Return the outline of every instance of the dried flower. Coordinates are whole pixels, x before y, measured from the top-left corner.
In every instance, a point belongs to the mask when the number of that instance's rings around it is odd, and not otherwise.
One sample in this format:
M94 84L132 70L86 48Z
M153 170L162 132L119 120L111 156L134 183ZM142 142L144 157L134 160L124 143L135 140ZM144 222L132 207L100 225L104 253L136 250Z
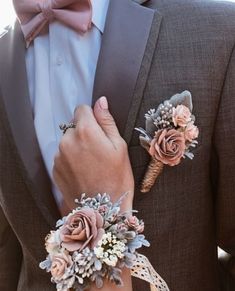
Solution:
M172 105L169 101L165 101L164 104L161 104L158 109L158 113L157 116L154 117L154 124L157 128L158 129L170 128L171 127L172 119L173 106Z
M138 233L142 233L144 230L144 223L141 219L140 221L136 216L129 216L125 221L125 222L128 226L129 227L132 229L133 229Z
M59 230L55 231L51 231L49 235L46 237L45 242L46 249L48 253L57 253L60 247L60 242L61 244L60 238L60 234Z
M195 126L193 121L192 121L188 123L186 127L184 133L186 141L187 139L190 142L194 141L193 140L198 138L199 134L199 130L197 126Z
M102 265L95 255L94 252L87 247L81 252L74 252L72 257L74 262L75 262L75 271L80 279L80 284L82 284L84 278L88 278L96 271L100 271L102 267Z
M66 269L72 266L73 264L71 257L68 253L64 252L62 252L57 254L52 257L51 274L54 280L60 280L63 276L65 273Z
M177 105L176 109L175 107L173 108L172 119L175 127L179 126L182 127L186 127L187 125L191 120L191 113L189 109L186 106L182 105Z
M98 210L101 215L105 215L105 214L108 210L108 206L104 204L104 205L99 206Z
M174 166L180 163L180 161L184 154L186 148L184 134L174 129L170 129L170 130L165 129L155 132L155 135L151 143L149 151L150 155L156 159L164 164L171 166Z
M126 249L126 245L125 245L124 241L119 240L115 235L110 232L108 232L103 235L102 239L98 244L94 251L97 257L98 258L105 263L110 266L115 267L117 264L118 260L123 258L124 257L124 253Z
M69 215L65 223L60 230L60 234L63 247L70 251L75 251L79 250L82 251L85 247L90 246L93 248L101 238L104 233L103 225L104 223L103 219L99 212L91 208L85 208L74 212L73 214Z

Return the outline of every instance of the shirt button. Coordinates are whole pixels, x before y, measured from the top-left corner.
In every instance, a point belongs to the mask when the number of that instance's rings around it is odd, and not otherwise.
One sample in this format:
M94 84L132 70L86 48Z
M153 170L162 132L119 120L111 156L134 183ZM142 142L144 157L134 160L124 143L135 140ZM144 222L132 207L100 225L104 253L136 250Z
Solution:
M63 62L62 57L58 56L56 59L56 63L58 66L62 65Z

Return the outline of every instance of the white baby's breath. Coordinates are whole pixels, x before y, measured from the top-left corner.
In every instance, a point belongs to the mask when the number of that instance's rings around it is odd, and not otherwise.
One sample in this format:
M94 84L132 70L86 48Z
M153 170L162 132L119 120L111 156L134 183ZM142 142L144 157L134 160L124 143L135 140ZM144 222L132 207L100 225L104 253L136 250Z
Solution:
M118 260L123 258L126 250L126 246L124 242L123 241L118 239L115 235L110 232L108 232L103 235L101 240L98 244L98 245L94 250L96 257L108 265L114 267L117 265Z

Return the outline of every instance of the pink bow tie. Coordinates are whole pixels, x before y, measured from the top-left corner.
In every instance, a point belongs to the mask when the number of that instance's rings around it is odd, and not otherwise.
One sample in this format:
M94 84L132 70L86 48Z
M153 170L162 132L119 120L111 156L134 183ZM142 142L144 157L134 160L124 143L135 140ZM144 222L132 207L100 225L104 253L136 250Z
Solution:
M78 32L85 33L91 26L92 12L92 8L90 0L13 0L15 9L18 17L21 24L22 29L26 42L27 48L33 40L41 31L46 24L54 19L56 19L72 28Z

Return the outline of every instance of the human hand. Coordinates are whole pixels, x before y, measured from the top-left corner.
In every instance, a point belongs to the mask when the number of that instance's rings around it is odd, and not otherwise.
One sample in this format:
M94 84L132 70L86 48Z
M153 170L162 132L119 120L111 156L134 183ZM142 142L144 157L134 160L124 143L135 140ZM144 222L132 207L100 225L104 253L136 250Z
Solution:
M68 129L62 138L59 147L59 151L55 158L53 172L54 180L62 193L65 201L70 209L75 207L74 201L81 193L85 193L90 196L99 193L106 193L110 194L114 202L125 192L129 193L123 203L123 210L131 209L134 192L134 180L130 162L126 143L120 135L116 126L115 122L108 109L107 98L101 97L96 103L94 107L94 111L88 106L83 105L78 107L75 112L74 121L76 124L76 129Z

